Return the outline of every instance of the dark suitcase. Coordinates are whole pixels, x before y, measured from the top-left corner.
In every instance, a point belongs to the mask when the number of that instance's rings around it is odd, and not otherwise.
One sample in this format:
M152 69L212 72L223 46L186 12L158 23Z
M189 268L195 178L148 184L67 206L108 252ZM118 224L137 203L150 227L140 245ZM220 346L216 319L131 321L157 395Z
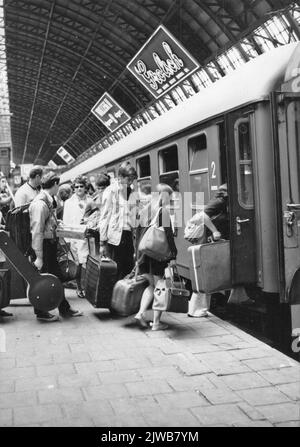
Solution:
M0 309L4 308L8 306L10 301L10 292L11 274L10 270L6 269L0 269Z
M117 264L112 260L108 258L97 258L89 255L87 260L85 282L85 291L86 299L96 308L110 308L113 290L115 284L117 280Z
M133 278L125 278L117 282L115 286L113 291L113 295L111 303L111 307L113 311L122 316L128 316L136 313L139 309L142 296L145 289L148 285L148 280L141 276L136 276Z

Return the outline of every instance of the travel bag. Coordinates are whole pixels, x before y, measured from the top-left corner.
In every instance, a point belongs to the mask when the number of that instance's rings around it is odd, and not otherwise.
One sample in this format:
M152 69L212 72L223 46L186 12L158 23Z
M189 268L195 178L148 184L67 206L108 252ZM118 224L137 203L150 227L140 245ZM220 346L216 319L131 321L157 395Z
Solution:
M96 308L110 308L113 290L115 284L117 280L117 264L109 258L103 257L96 257L88 255L86 267L85 286L85 295L87 300Z
M0 269L0 309L4 308L8 306L10 301L10 292L11 274L10 270L6 269Z
M185 287L184 283L179 276L177 271L177 267L173 266L166 269L166 277L162 279L159 279L154 290L153 310L165 311L179 313L187 313L188 309L188 302L190 297L190 293ZM177 280L175 280L175 275L177 276Z
M159 226L159 216L161 209L161 207L157 212L154 218L140 240L138 250L142 254L144 254L151 258L161 262L171 259L172 255L167 238L165 231L163 226Z
M145 289L149 284L147 279L140 275L138 275L138 267L136 264L134 277L130 278L130 275L129 275L123 279L118 281L115 286L113 291L113 295L111 305L112 310L118 314L122 316L128 316L138 312L142 296Z
M230 247L230 242L225 240L212 243L208 243L199 245L194 245L188 248L189 263L192 286L194 292L198 292L211 293L232 288L231 287L231 270Z

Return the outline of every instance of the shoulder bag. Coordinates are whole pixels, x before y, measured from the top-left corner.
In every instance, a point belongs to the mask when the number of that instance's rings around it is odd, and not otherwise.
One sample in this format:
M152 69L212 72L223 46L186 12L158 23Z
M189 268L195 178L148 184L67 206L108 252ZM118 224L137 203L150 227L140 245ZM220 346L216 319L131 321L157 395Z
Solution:
M171 252L165 231L163 227L159 225L159 215L161 207L156 214L149 227L143 235L139 244L138 250L139 252L148 256L153 259L161 262L170 260L172 256Z

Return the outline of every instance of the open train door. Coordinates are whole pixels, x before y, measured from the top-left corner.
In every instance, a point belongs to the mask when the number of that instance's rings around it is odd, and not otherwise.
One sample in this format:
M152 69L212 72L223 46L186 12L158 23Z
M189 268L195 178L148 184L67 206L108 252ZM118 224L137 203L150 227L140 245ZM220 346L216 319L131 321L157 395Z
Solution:
M300 50L298 46L288 66L285 77L285 82L282 86L282 93L272 93L273 115L273 126L276 174L276 183L278 202L278 217L279 237L278 246L280 258L279 273L281 287L280 294L281 302L291 304L291 319L293 335L300 335Z
M228 115L226 120L228 176L228 185L230 216L231 271L232 285L241 285L254 283L256 279L255 226L254 194L253 158L254 123L252 111L237 111Z

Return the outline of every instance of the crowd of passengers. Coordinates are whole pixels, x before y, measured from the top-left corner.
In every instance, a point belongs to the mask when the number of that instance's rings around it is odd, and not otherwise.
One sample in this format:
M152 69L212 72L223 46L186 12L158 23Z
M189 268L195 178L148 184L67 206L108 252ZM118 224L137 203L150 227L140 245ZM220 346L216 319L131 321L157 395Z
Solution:
M55 236L55 228L62 222L67 226L86 225L89 236L94 238L99 249L99 255L109 257L117 263L117 279L122 279L132 273L137 260L139 273L147 278L149 285L143 292L140 308L134 318L136 323L143 327L149 327L144 314L153 300L155 286L159 280L163 278L167 267L176 263L177 251L174 236L174 230L170 213L170 205L174 196L174 191L168 184L159 183L152 194L146 187L138 189L136 170L127 162L119 167L117 179L113 180L104 172L99 174L93 187L83 175L75 178L72 184L60 184L60 179L55 172L44 173L42 167L33 167L26 182L12 195L4 177L0 179L0 189L1 229L5 228L5 218L9 209L29 204L30 226L32 238L32 249L35 255L34 264L39 271L60 276L58 261L58 240ZM229 233L228 202L227 184L220 186L215 198L206 205L204 210L205 224L213 240L228 239ZM169 261L160 262L140 253L138 249L139 241L147 228L152 224L155 218L164 229L171 253ZM188 316L196 318L208 316L210 296L194 291L189 303ZM85 268L89 251L88 238L81 240L72 238L67 241L80 270ZM83 313L72 308L65 297L58 308L60 316L78 317ZM161 321L162 311L153 310L152 330L164 330L168 326ZM59 317L55 314L34 309L37 319L48 322L58 321ZM82 280L84 275L80 274L76 280L77 294L79 298L85 298ZM12 315L1 308L0 317ZM4 265L5 258L1 252L0 262Z

